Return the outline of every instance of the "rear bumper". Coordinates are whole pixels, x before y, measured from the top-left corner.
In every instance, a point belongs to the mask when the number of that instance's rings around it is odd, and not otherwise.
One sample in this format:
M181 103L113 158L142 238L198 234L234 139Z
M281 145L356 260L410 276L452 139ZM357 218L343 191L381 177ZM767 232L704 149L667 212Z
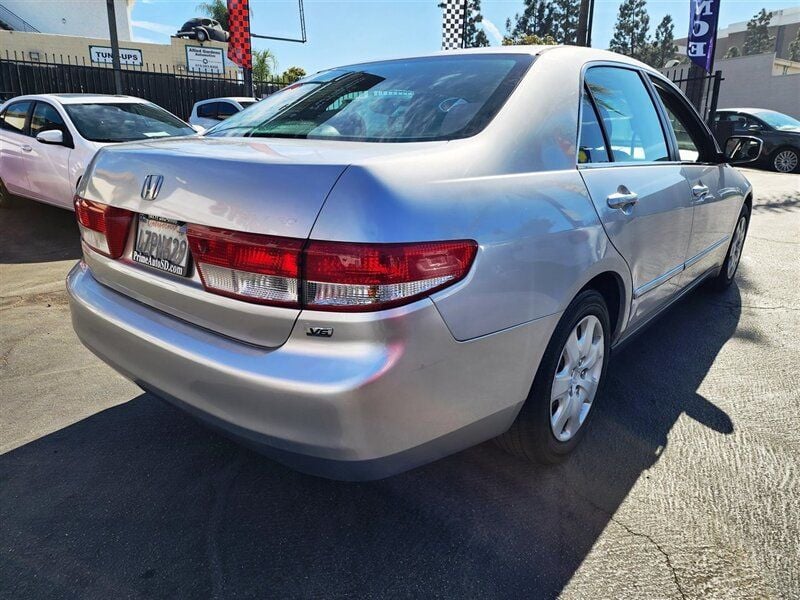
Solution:
M560 315L554 315L469 342L455 341L432 302L426 299L405 307L374 313L351 314L304 311L285 345L271 350L237 342L162 313L99 284L84 263L77 264L67 278L73 326L81 341L104 361L146 389L296 469L336 479L364 480L381 478L436 459L498 435L510 426L527 394L542 353ZM307 337L308 326L334 327L332 338Z

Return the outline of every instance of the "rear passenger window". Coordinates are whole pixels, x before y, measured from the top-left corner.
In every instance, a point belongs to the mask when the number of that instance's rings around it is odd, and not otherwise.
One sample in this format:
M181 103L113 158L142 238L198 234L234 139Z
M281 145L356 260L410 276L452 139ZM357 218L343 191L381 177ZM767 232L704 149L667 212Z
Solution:
M13 104L8 107L0 120L0 128L18 133L23 134L25 130L25 123L27 115L31 102L29 101L22 101Z
M201 105L197 107L197 116L203 118L210 118L214 119L217 118L217 111L218 103L212 102Z
M610 67L596 67L588 70L586 74L586 83L592 94L609 140L614 161L621 162L648 162L669 160L669 152L657 111L647 90L637 71L627 69Z
M582 108L580 137L578 155L578 163L597 163L608 162L609 159L602 132L596 113L591 103L584 94L582 101Z

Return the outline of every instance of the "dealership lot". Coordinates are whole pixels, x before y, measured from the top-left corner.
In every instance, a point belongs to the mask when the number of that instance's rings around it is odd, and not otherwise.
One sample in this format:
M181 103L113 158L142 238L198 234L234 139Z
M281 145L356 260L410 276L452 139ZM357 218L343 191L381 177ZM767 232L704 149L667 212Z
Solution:
M758 196L736 286L721 295L694 293L614 357L603 405L583 445L565 465L538 469L517 461L488 443L408 473L378 482L358 484L332 482L298 474L219 436L123 379L82 347L72 332L63 279L80 254L73 214L22 200L0 216L0 597L257 597L430 596L717 598L790 597L800 596L800 393L796 378L800 355L800 176L747 170Z

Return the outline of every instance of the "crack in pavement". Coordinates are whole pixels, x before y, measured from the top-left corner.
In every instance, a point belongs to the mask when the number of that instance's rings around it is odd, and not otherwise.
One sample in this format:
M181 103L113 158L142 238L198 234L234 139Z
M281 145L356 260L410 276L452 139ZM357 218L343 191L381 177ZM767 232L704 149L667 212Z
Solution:
M610 515L610 520L620 526L629 534L636 537L644 538L652 544L664 558L668 568L671 574L677 590L681 597L685 600L688 597L682 587L675 568L669 555L656 540L649 535L641 532L634 531L624 523L618 519L614 515Z

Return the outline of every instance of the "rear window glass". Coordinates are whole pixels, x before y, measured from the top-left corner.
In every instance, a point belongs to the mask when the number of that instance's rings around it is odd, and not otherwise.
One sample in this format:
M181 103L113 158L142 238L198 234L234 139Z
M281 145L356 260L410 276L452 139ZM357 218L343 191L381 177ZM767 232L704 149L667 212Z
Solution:
M370 63L323 72L288 87L209 130L207 136L233 136L322 139L380 142L396 142L456 139L476 134L488 124L505 102L532 62L532 55L497 54L470 56L459 55Z
M23 133L25 128L25 123L31 102L29 100L12 104L5 111L0 120L0 127L7 130L19 133Z

